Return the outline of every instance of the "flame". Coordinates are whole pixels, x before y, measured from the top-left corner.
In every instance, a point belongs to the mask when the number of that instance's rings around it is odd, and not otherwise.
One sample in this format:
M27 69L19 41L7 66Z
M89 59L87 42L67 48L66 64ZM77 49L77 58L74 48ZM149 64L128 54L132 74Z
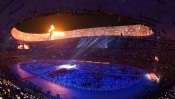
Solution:
M54 25L51 25L49 32L49 33L53 30L55 29Z
M55 32L54 29L55 29L54 25L51 25L49 32L50 34L50 40L54 40L60 38L60 37L64 37L65 36L64 32Z

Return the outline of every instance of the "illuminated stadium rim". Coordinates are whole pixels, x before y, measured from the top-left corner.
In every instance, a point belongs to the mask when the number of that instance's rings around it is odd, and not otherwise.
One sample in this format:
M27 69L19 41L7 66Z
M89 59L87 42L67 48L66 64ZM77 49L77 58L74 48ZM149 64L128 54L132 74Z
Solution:
M17 40L29 42L46 41L56 40L63 39L71 38L84 37L102 36L122 36L139 37L147 37L153 35L153 31L148 27L143 25L129 25L127 26L118 26L100 27L94 28L80 29L68 31L58 32L55 31L54 33L44 33L40 34L36 33L29 33L23 32L19 30L15 29L17 28L12 28L11 33L13 38Z

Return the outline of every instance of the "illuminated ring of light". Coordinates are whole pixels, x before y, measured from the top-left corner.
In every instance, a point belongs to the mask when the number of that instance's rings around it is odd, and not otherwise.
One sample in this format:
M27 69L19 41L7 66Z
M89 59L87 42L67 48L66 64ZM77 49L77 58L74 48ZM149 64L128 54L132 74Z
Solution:
M40 34L34 33L27 33L20 31L15 28L14 27L11 31L12 36L17 40L29 42L44 41L54 40L70 38L83 37L101 36L126 36L145 37L153 35L153 31L148 27L143 25L131 25L127 26L118 26L100 27L94 28L80 29L68 31L60 32L54 32L52 36L52 40L50 37L50 33L44 33Z

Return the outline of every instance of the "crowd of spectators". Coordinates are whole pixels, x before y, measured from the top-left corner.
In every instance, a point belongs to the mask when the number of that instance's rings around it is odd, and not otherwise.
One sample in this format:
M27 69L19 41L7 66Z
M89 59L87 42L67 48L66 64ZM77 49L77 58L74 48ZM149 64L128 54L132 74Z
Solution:
M152 37L153 35L153 31L149 28L147 26L141 25L131 25L127 26L116 26L100 27L92 28L80 29L67 31L59 32L54 32L52 35L52 40L66 39L69 38L87 37L104 36L117 36L136 37ZM48 33L36 34L38 33L28 33L21 31L20 31L15 28L13 28L11 32L12 36L17 39L20 40L29 42L44 41L49 41L50 39L50 34Z
M26 82L22 82L21 79L21 77L16 73L14 71L11 67L12 65L17 63L21 61L25 61L30 59L26 58L15 57L14 59L13 55L10 59L10 55L7 59L3 59L2 57L1 63L1 67L0 65L1 70L0 71L0 97L2 97L4 99L25 99L23 98L30 99L36 99L34 98L43 99L60 99L59 95L55 96L49 95L51 94L43 93L41 90L41 88L39 88L36 86L32 84L28 85L26 85ZM1 54L3 54L2 52Z
M174 87L170 89L164 94L165 95L159 98L160 99L174 99L175 97L175 86L172 86Z
M59 97L47 96L43 93L41 93L41 92L34 89L36 87L32 86L28 87L28 89L25 85L25 87L20 87L22 86L19 87L17 86L13 83L8 80L0 78L0 87L1 85L0 90L0 96L4 99L25 99L23 98L28 99L38 99L36 98L42 99L40 98L45 99L52 99L56 98L54 99L59 99Z

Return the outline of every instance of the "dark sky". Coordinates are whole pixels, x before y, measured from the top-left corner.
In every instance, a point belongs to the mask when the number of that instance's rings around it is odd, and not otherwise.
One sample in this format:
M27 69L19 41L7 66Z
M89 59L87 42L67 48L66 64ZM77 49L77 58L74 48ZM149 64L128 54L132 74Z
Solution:
M118 16L116 15L106 15L102 16L98 15L91 15L87 14L79 15L74 15L70 13L66 13L64 14L58 14L44 17L39 16L35 18L19 23L16 27L18 29L25 32L42 33L48 32L50 25L54 25L55 27L55 31L64 31L77 29L86 28L98 27L107 26L112 26L116 25L127 24L128 22L127 18L125 16L122 20L122 22L118 22Z

